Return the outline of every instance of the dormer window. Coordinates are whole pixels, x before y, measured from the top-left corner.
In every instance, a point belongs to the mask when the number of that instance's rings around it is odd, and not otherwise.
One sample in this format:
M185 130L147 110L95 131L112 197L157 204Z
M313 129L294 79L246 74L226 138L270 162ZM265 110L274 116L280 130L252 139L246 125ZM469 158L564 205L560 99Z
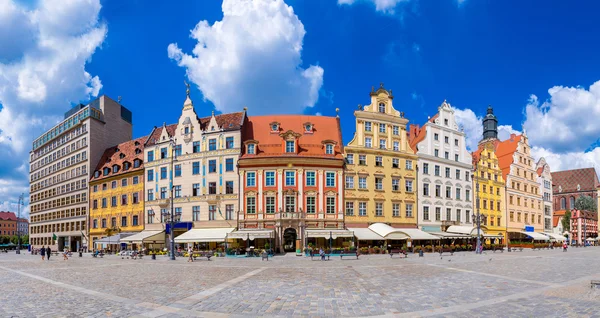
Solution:
M138 148L136 148L135 153L136 154L140 154L141 152L142 151Z
M113 173L117 173L119 170L119 166L117 165L113 165L113 168L112 166Z
M189 127L186 126L184 129L184 134L187 135L191 132L190 131Z
M288 153L295 153L295 141L293 140L290 140L286 141L286 147L285 152Z
M255 154L255 145L253 144L248 144L247 147L247 153L250 154Z
M384 103L380 103L378 109L379 112L381 113L385 113L386 111L385 105Z
M331 155L335 154L334 153L334 145L332 144L326 144L325 149L326 154Z
M277 122L273 122L271 123L270 124L270 128L272 133L276 133L279 132L279 128L280 124Z
M444 125L447 126L448 126L448 121L449 123L448 119L444 119Z
M99 178L100 174L100 171L95 171L94 176L94 178Z
M124 162L124 168L122 169L127 170L130 168L130 163L128 162Z
M119 159L121 159L125 158L125 154L121 153L119 157L121 158Z
M135 160L134 161L134 168L136 168L140 167L141 163L141 160L137 159Z
M304 125L305 133L312 133L313 131L313 127L312 123L305 123Z
M107 167L103 169L103 175L106 176L110 173L110 168Z

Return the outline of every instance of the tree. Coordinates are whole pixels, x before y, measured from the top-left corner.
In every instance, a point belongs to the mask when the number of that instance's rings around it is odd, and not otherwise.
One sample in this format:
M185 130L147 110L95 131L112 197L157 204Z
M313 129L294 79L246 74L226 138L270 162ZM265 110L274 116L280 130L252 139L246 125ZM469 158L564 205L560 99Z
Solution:
M591 196L583 195L579 197L578 197L575 202L575 208L578 210L590 211L597 212L597 203Z
M568 210L567 210L561 221L562 226L564 231L570 232L571 216L571 212ZM562 236L562 233L561 234Z

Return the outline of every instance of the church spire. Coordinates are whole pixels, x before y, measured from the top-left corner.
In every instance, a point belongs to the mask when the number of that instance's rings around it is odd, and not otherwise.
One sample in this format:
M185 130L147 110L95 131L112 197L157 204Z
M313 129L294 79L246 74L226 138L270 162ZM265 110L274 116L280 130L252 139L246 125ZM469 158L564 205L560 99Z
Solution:
M490 139L497 139L498 135L498 128L497 130L498 122L497 117L494 115L492 106L490 104L487 109L487 113L483 120L483 140Z

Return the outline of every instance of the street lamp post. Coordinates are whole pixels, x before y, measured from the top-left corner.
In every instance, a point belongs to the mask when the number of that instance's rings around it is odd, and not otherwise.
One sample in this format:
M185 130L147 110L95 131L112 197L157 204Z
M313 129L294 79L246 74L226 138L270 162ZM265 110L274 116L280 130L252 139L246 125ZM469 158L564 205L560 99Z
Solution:
M481 240L480 235L481 217L480 210L479 191L479 178L475 179L476 183L476 204L477 214L476 218L477 230L476 254L480 254L481 252ZM473 173L472 178L477 177L477 168L475 168L474 175Z
M174 228L175 224L174 199L174 188L173 184L174 170L174 162L176 143L176 139L171 138L169 142L171 149L171 160L170 165L171 163L170 179L169 177L170 183L170 221L169 219L170 227L170 259L172 260L176 260L175 255Z
M18 206L17 221L16 225L17 229L17 247L16 254L20 254L21 247L20 228L20 220L21 206L24 205L24 194L22 193L19 197L18 202Z
M332 231L330 231L330 236L329 241L330 245L329 243L330 250L329 248L329 253L331 253L332 249L332 239L333 241L332 236Z

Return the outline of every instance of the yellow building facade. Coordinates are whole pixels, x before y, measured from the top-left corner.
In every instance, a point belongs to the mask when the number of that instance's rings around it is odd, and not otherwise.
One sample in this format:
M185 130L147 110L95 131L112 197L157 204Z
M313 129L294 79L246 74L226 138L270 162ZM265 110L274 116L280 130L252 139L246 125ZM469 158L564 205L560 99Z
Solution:
M416 168L417 157L409 143L406 130L408 121L402 112L395 110L392 103L393 97L391 90L386 90L382 83L377 90L373 88L370 94L371 103L364 107L360 105L355 113L356 121L356 129L353 140L344 148L346 159L344 202L345 206L345 221L346 227L366 227L373 223L381 222L389 224L394 227L417 228Z
M144 228L144 178L143 155L143 142L145 138L140 138L135 140L129 141L107 149L98 164L90 183L89 238L92 243L91 248L103 248L107 245L97 246L97 240L120 233L141 232Z
M473 163L475 167L473 182L474 194L476 206L475 213L479 212L483 216L481 226L484 233L485 243L490 244L503 242L506 237L506 218L505 183L495 151L495 140L490 140L479 145L479 149L473 154Z

